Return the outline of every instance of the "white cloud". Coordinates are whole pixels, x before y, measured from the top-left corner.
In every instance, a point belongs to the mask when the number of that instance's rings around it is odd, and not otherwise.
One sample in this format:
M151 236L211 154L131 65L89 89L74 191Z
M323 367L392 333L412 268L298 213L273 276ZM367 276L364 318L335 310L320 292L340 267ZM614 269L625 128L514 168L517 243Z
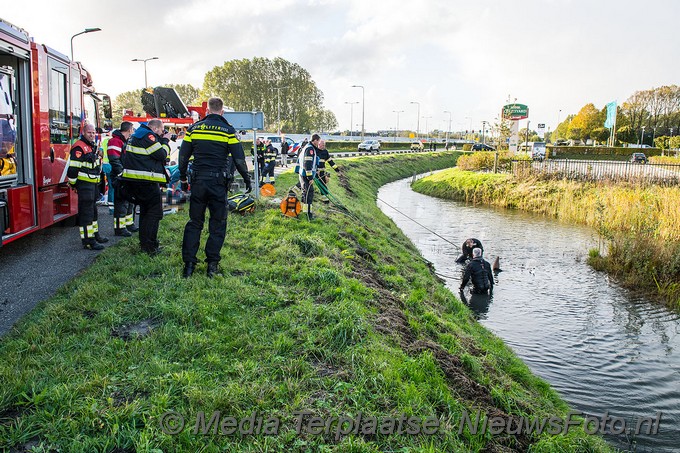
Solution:
M559 109L563 118L591 101L598 107L615 98L621 102L637 90L677 83L678 66L673 51L677 46L674 19L679 17L680 4L672 0L649 0L644 5L630 0L619 1L553 0L482 0L474 2L459 0L370 1L360 0L255 0L244 2L214 0L106 1L87 4L73 0L32 0L4 4L0 17L28 30L37 41L69 54L70 36L87 27L102 27L102 31L74 39L74 54L92 73L98 90L116 94L141 87L144 77L142 64L129 61L134 58L160 57L147 65L149 84L190 83L199 87L206 72L227 60L258 57L281 57L305 67L325 95L325 106L335 112L342 128L349 126L349 106L344 102L361 100L361 91L350 85L365 85L367 130L388 129L396 124L395 110L401 110L400 127L416 128L416 106L411 101L421 102L421 116L431 116L428 126L442 128L449 120L444 110L452 110L454 128L468 128L471 117L475 129L485 120L492 121L509 95L529 105L532 122L546 122L554 127ZM354 106L354 123L360 121L361 104ZM55 11L64 11L55 27Z

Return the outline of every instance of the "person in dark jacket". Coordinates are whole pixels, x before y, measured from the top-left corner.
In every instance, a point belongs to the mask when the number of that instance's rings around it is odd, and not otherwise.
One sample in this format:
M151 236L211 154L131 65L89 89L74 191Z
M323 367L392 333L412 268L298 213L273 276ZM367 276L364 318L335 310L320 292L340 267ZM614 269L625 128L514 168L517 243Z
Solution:
M110 177L112 182L110 190L115 191L114 186L118 185L119 179L122 177L123 169L122 157L125 152L127 142L134 131L133 123L125 121L121 123L120 129L113 131L112 136L107 143L106 151L111 168ZM114 234L117 236L130 237L132 232L138 231L138 228L134 226L134 205L121 196L116 197L114 193L113 203L114 203L113 213L114 217Z
M285 137L281 136L281 163L282 167L287 167L289 146L287 141L286 141Z
M326 163L330 167L336 172L338 172L339 168L331 158L330 154L326 148L326 144L325 140L319 140L318 151L318 173L317 178L325 185L327 185L330 179L330 174L327 170ZM327 203L330 201L325 194L321 194L321 202Z
M251 149L251 154L255 156L255 165L257 165L259 179L258 184L260 187L262 184L263 176L265 164L265 145L263 141L259 138L257 138L255 143Z
M464 272L463 280L460 286L460 290L462 291L471 279L473 285L472 294L486 294L492 292L494 284L491 266L482 256L482 250L479 248L473 248L473 258L467 265Z
M164 164L170 151L168 134L160 120L154 119L149 121L147 125L141 125L130 137L123 159L123 172L122 176L124 187L123 193L127 199L140 207L139 233L140 247L142 251L152 256L158 254L161 249L157 238L160 221L163 215L160 185L166 185L167 179Z
M473 257L472 253L474 248L479 248L483 251L483 247L481 241L477 239L473 238L468 238L463 244L461 248L463 253L456 259L456 263L463 264L467 261L472 259Z
M78 224L80 228L80 236L84 248L91 250L100 250L104 248L101 244L108 242L108 238L101 236L98 230L98 213L96 202L100 198L101 176L101 154L97 149L95 142L96 131L94 125L85 122L81 137L73 145L71 149L67 176L70 187L78 193Z
M272 145L271 140L266 140L265 143L264 159L263 182L268 183L275 184L275 180L274 171L276 164L276 159L278 154L278 150Z
M308 220L314 220L311 208L313 202L314 190L314 186L313 181L316 176L318 161L318 144L321 137L317 134L313 134L310 142L306 144L304 148L301 148L298 158L298 162L296 167L296 171L299 175L299 183L302 190L302 200L303 211L307 216Z
M197 254L205 219L206 208L210 211L209 234L205 248L207 267L207 277L213 277L219 273L219 262L221 258L221 250L225 239L227 219L226 190L229 156L234 155L234 163L242 176L248 175L242 147L235 130L222 115L223 109L223 101L217 97L209 99L206 117L189 128L180 149L179 158L180 180L185 187L187 183L187 171L189 159L193 156L191 193L189 213L190 219L185 228L182 246L182 257L184 264L183 277L188 278L193 274L197 261Z

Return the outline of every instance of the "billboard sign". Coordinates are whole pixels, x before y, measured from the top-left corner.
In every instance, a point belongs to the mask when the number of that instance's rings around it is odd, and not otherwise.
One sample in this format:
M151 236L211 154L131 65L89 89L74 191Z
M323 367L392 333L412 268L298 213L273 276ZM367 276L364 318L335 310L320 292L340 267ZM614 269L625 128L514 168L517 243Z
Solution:
M546 132L546 128L545 123L539 123L537 129L537 133L540 138L544 138L545 132Z
M527 105L514 103L515 104L509 104L504 106L502 111L504 119L514 121L525 119L527 119L529 110Z

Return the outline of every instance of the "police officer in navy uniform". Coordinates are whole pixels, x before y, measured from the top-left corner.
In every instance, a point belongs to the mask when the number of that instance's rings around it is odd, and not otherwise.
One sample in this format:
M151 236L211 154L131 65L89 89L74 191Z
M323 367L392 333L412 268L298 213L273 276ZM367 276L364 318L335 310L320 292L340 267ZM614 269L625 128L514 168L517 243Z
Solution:
M101 155L97 149L95 142L96 131L94 125L85 122L81 137L73 145L70 151L69 165L67 175L70 187L78 193L78 223L83 247L90 250L100 250L104 248L101 244L108 242L108 238L101 236L98 231L98 212L96 203L100 195L101 171Z
M320 139L319 134L313 134L311 141L302 148L298 157L298 164L295 168L299 175L299 183L302 190L302 197L303 211L307 216L308 220L313 220L314 218L311 208L313 202L314 190L314 186L313 181L316 176L318 163L318 146Z
M123 159L123 195L130 201L139 206L140 210L139 223L139 233L140 247L142 251L152 256L158 254L161 249L157 238L160 221L163 215L160 185L165 185L167 181L164 164L170 151L168 134L160 120L154 119L149 121L147 125L142 125L133 133L128 142Z
M326 164L330 167L336 172L340 171L339 170L339 166L335 164L335 163L331 157L329 152L326 148L326 144L325 140L320 140L319 142L317 154L318 154L318 178L324 185L328 185L330 178L330 173L327 171ZM325 194L321 194L321 202L327 203L330 201Z
M207 267L207 277L213 277L219 273L220 254L226 235L227 204L225 186L227 182L229 156L233 157L234 164L242 176L247 175L247 169L243 149L234 129L223 116L223 101L217 97L209 99L207 115L204 119L192 125L187 132L180 149L179 158L180 181L185 188L187 184L187 171L189 159L193 156L190 205L189 212L190 219L185 228L182 246L182 258L184 262L183 277L188 278L193 274L197 261L197 254L204 223L206 207L210 212L209 233L205 248ZM245 185L250 186L249 178Z

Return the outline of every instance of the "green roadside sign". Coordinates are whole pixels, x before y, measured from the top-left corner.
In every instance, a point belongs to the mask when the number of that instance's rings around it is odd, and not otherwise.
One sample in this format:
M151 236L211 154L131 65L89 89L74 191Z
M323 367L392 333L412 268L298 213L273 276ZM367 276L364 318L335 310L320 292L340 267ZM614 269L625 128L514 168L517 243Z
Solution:
M528 114L529 110L527 105L514 103L503 106L503 118L509 120L519 120L528 118Z

